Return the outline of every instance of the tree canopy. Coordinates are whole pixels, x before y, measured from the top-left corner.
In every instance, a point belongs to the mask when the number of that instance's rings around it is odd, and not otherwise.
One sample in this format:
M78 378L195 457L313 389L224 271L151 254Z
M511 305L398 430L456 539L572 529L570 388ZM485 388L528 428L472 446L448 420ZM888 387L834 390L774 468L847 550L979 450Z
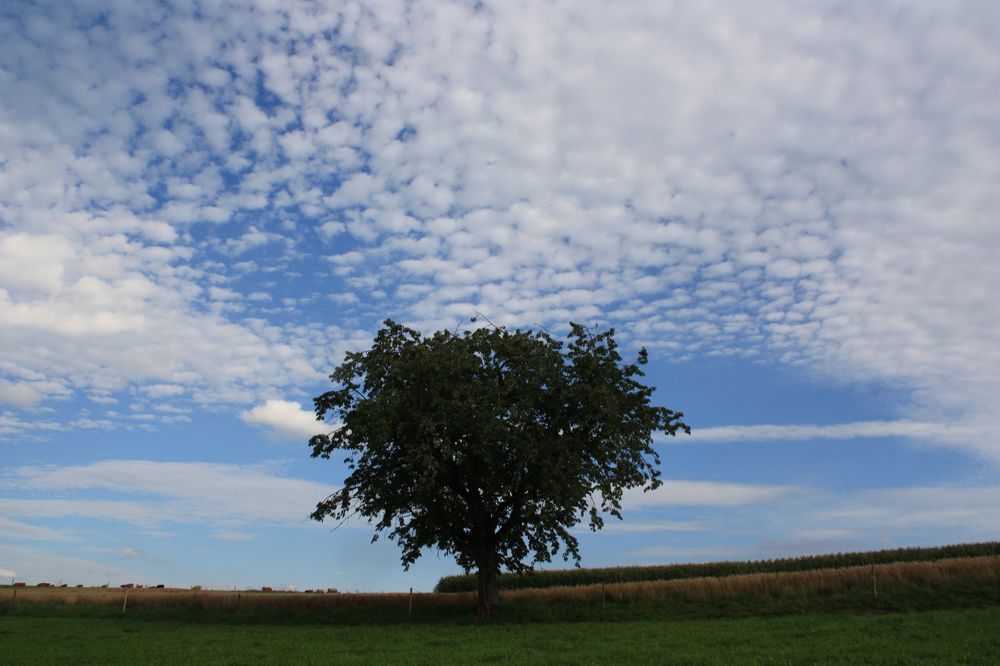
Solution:
M387 319L367 351L349 353L330 376L337 388L314 399L317 419L338 423L332 432L311 437L312 456L325 458L344 450L349 473L340 489L319 503L310 517L318 521L361 515L375 523L374 542L383 532L400 545L405 569L428 547L453 555L462 569L479 572L479 615L488 615L496 600L496 575L501 568L517 572L562 552L564 559L580 560L578 542L569 529L585 518L593 530L602 528L605 513L620 518L622 491L635 487L654 489L661 485L658 454L651 444L654 432L690 432L680 413L650 404L653 389L639 382L648 355L643 348L634 363L623 363L612 329L596 334L574 323L565 344L543 331L509 330L495 325L457 334L442 330L429 337Z

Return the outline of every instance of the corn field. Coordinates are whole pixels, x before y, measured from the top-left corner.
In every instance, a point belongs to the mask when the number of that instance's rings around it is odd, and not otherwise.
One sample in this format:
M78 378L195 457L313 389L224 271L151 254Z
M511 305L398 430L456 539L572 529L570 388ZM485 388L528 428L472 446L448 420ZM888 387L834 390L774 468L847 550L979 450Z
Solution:
M1000 542L973 543L929 548L905 548L768 560L603 568L587 568L528 572L521 574L501 574L498 578L499 590L558 587L715 577L846 568L875 564L885 564L901 562L924 562L950 559L1000 555ZM477 590L477 579L473 574L441 577L434 590L438 592L464 592Z

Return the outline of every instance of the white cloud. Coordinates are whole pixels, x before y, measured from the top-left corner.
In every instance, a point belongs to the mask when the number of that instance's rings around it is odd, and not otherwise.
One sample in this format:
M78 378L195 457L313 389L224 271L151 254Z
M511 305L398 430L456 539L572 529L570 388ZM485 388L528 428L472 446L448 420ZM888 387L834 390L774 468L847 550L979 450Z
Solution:
M254 539L253 535L243 532L232 530L218 530L211 534L212 538L221 540L234 541L249 541Z
M282 240L283 237L279 234L262 231L254 227L250 227L250 229L240 237L227 240L224 244L225 251L233 256L237 256L255 248L260 247L264 245Z
M806 541L828 541L848 539L859 536L859 531L850 529L810 529L801 531L794 535L798 539Z
M824 425L742 425L694 428L690 437L665 440L671 443L709 442L770 441L824 439L844 439L890 437L907 437L923 439L951 439L967 432L959 426L936 423L925 423L902 420L898 421L871 421Z
M652 558L664 559L676 562L692 562L731 561L745 559L746 551L742 548L697 547L653 546L634 550L626 554L645 560Z
M14 578L18 575L14 571L7 569L0 568L0 578Z
M966 485L935 485L838 491L820 488L800 488L772 502L752 503L699 514L699 531L672 533L664 539L666 545L653 545L625 553L640 559L663 558L678 561L696 561L710 559L765 559L813 554L990 541L995 540L1000 521L995 507L1000 499L1000 488L983 483Z
M327 221L317 227L317 232L324 240L328 241L337 235L346 231L346 227L342 222L334 221Z
M1000 500L1000 486L933 486L867 490L860 493L839 505L817 512L817 519L834 525L865 530L934 529L943 526L958 527L982 540L993 539L1000 528L1000 516L996 509Z
M54 518L83 517L102 520L123 522L139 526L148 526L155 525L164 520L183 520L183 516L178 512L179 507L170 507L170 512L166 513L153 501L98 500L86 499L24 499L0 498L0 508L7 515L29 518Z
M147 395L153 398L172 396L183 394L185 391L184 387L176 384L154 384L142 387L142 391Z
M65 238L56 234L38 235L16 233L0 236L0 285L50 293L57 291L63 286L63 262L73 255L73 245Z
M43 491L47 494L58 493L63 499L0 498L0 511L3 515L46 518L83 517L123 522L147 528L169 523L188 523L218 525L249 525L272 524L301 526L318 502L334 491L332 487L315 482L279 476L256 467L207 463L176 463L135 460L111 460L78 466L17 467L7 470L7 486L20 491ZM91 499L85 491L124 493L136 498L119 500Z
M72 537L62 532L47 528L29 525L0 516L0 534L3 538L15 540L19 542L36 540L53 541L67 541L72 539Z
M311 436L332 428L316 420L315 414L302 409L298 403L290 401L272 399L241 413L240 418L248 423L266 426L283 438L308 440Z
M8 413L2 413L0 416L0 436L5 436L22 433L26 431L58 431L67 429L65 425L52 421L35 419L27 420L16 417Z
M81 583L91 585L100 585L112 581L124 581L142 579L134 573L116 566L88 559L58 555L43 551L19 546L0 545L0 561L7 565L12 565L17 572L17 577L22 580L34 582L46 581L56 583L63 581L70 583Z
M705 529L704 525L698 523L688 522L654 521L631 521L626 518L622 522L612 519L605 522L603 531L614 533L645 533L668 532L682 532L701 531Z
M653 507L678 506L696 506L737 507L755 503L772 502L802 492L802 488L785 485L764 485L703 481L667 480L656 491L644 492L638 488L625 491L621 504L624 510L646 509Z
M30 407L41 401L48 394L63 392L61 385L49 382L11 382L0 378L0 402L21 407Z

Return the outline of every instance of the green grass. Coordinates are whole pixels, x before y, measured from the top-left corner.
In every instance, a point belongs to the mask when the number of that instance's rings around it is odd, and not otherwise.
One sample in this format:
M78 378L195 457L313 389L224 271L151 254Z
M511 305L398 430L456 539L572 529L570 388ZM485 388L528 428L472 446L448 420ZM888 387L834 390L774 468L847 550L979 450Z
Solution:
M466 625L449 623L413 625L348 626L325 624L205 624L173 620L150 621L135 617L0 616L0 664L77 664L156 663L171 664L322 663L349 664L410 663L414 664L527 663L790 664L1000 664L1000 607L986 608L905 613L814 615L738 619Z

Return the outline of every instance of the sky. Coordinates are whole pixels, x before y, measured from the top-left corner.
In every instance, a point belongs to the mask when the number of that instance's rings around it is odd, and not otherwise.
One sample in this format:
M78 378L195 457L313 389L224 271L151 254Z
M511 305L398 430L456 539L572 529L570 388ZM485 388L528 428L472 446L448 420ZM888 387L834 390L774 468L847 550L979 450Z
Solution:
M501 325L566 334L570 320L615 331L627 357L646 346L656 403L685 413L692 436L656 439L665 485L653 493L628 492L623 520L579 535L583 567L744 559L999 539L1000 497L1000 261L1000 4L989 2L621 2L284 2L12 1L0 13L0 578L75 584L163 583L180 586L427 590L458 566L434 551L403 572L397 548L360 521L335 529L306 517L345 478L343 463L309 458L308 437L323 430L311 407L346 351L365 349L386 317L423 331L468 329L476 312Z

